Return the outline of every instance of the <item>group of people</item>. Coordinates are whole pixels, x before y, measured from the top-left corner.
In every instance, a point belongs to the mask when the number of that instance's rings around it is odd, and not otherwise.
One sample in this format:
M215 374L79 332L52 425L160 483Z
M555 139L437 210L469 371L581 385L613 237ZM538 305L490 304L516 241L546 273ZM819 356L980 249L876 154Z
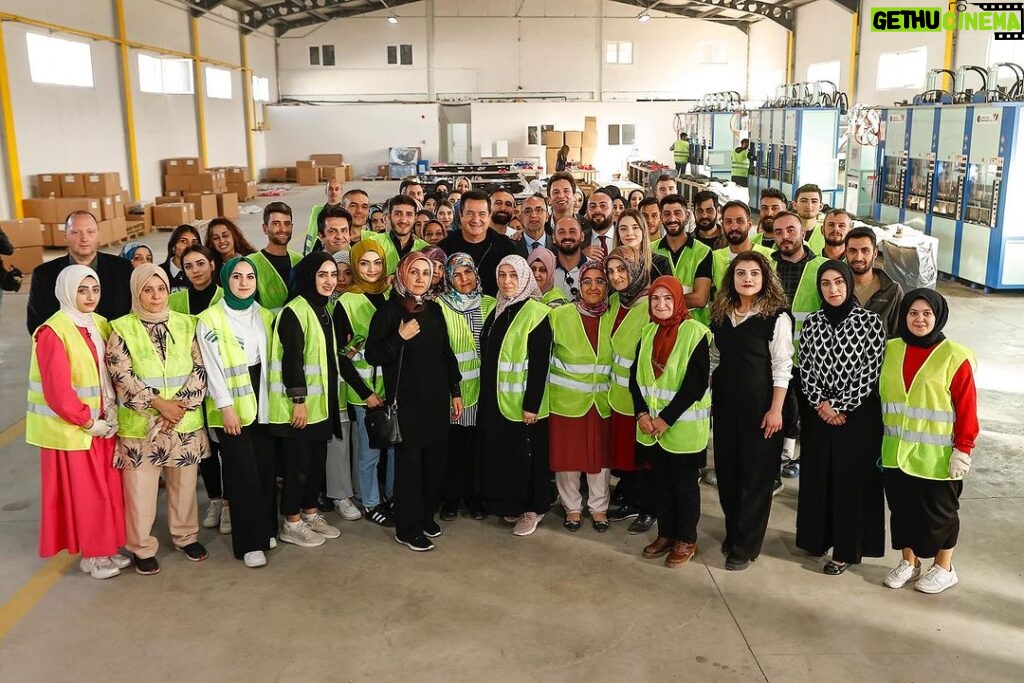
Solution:
M884 582L936 594L958 582L952 559L959 530L957 503L978 431L971 351L943 337L947 302L931 289L904 293L876 265L876 236L841 209L821 213L820 189L798 188L791 213L778 191L763 193L756 231L747 204L701 193L690 204L659 180L653 197L604 188L590 192L580 218L572 175L551 176L545 193L523 199L463 187L457 204L458 226L431 245L425 237L433 219L417 224L423 205L410 182L387 203L386 231L370 230L368 194L334 188L308 218L305 256L289 249L294 227L289 205L272 201L262 213L267 246L256 251L229 220L211 221L204 245L191 225L173 231L162 266L144 245L128 249L122 258L96 252L96 218L82 211L67 217L68 256L42 266L30 293L29 326L33 341L26 437L42 449L43 495L40 553L82 552L82 570L105 579L132 563L142 575L159 572L153 526L161 477L166 487L170 538L189 560L203 560L195 485L201 471L211 503L202 524L231 534L234 555L250 567L262 566L278 541L311 548L341 535L324 512L393 528L397 543L426 552L463 507L475 520L498 515L517 537L532 535L558 499L568 532L580 532L585 512L598 534L629 518L631 534L658 528L641 555L677 568L695 557L708 443L727 533L721 544L727 570L744 570L761 552L787 443L799 435L802 467L796 545L816 557L830 554L822 569L831 576L884 551L884 500L890 504L892 544L903 556ZM372 448L366 421L385 404L396 411L400 440L385 449ZM918 558L936 558L925 573Z

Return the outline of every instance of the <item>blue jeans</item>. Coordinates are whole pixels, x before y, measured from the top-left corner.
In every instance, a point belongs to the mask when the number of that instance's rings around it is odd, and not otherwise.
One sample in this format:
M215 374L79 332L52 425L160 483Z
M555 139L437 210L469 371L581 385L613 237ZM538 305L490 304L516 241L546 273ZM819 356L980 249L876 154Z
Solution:
M355 405L354 409L358 431L358 481L363 504L366 509L371 509L380 504L381 500L377 472L378 465L380 458L380 449L370 448L365 423L366 407ZM393 495L394 483L394 450L389 448L386 468L385 491L385 496L390 499Z

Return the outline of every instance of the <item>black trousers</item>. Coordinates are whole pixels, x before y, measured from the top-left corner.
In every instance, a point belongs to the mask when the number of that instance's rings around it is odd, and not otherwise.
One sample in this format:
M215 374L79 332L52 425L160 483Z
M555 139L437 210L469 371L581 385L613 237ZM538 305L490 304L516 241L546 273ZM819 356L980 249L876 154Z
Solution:
M462 499L468 502L476 500L475 482L476 478L475 469L476 455L475 451L477 440L476 427L463 426L454 424L449 427L446 466L441 499L446 502L455 502Z
M643 514L657 517L658 503L658 487L657 476L654 470L643 467L630 471L613 471L619 479L615 489L614 498L621 498L629 505L638 509Z
M699 479L701 467L690 454L680 454L668 453L658 446L645 448L646 455L653 466L653 475L652 480L657 497L658 536L687 543L695 543L697 538L697 527L700 517L701 505Z
M285 516L298 515L301 509L317 508L326 470L327 441L288 439L286 444L288 450L284 457L284 475L280 501L280 513Z
M230 500L225 493L227 486L226 482L222 482L222 474L220 453L221 449L218 443L210 439L209 443L211 456L200 461L199 468L209 500L224 498Z
M410 542L423 533L424 526L433 521L435 512L440 504L446 469L447 443L441 443L430 447L397 445L395 456L395 489L394 493L396 524L396 537Z
M223 473L225 488L235 493L231 499L232 545L235 558L242 559L247 552L269 549L269 539L276 534L277 516L274 504L275 490L275 440L270 436L268 426L254 423L242 428L241 433L235 437L218 428L215 430L221 445L220 451L223 462Z

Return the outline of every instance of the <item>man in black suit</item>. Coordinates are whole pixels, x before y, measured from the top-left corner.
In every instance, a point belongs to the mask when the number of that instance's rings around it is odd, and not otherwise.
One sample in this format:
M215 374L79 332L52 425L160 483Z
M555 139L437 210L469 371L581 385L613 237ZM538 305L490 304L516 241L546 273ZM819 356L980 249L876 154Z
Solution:
M65 222L65 237L68 248L68 254L45 263L33 270L26 314L28 331L31 335L43 323L59 310L59 303L55 294L55 287L58 274L66 267L73 264L90 266L99 276L101 295L96 312L108 320L112 320L127 314L131 309L130 279L133 268L131 262L121 257L99 252L99 234L98 223L94 215L87 211L80 210L70 213Z
M546 231L548 216L548 210L547 203L543 195L536 194L524 200L521 210L524 230L520 238L514 241L517 254L525 258L537 247L544 247L554 252L553 238Z

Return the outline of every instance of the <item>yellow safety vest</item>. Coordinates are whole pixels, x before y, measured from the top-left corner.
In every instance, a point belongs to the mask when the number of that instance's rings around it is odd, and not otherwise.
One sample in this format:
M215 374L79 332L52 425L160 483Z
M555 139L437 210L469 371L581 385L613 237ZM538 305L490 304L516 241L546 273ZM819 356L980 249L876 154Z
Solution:
M740 177L744 178L748 177L749 171L749 163L748 150L740 148L734 149L731 155L731 175L735 177Z
M527 356L529 334L547 318L551 309L539 302L529 299L518 312L512 322L503 340L499 351L497 381L498 405L501 413L506 419L517 422L522 421L523 407L530 360ZM549 403L548 388L546 385L538 413L538 418L546 418L549 414ZM547 358L534 360L538 362L548 362Z
M312 252L319 236L318 225L318 217L325 204L314 204L311 210L307 223L307 233L304 242L303 255L307 255Z
M133 373L147 386L156 390L163 399L171 401L185 384L193 370L192 346L195 339L196 319L191 316L169 310L167 324L169 333L166 341L165 360L161 361L158 353L140 319L133 313L112 321L111 326L124 341L130 354ZM141 412L119 405L118 410L118 435L125 438L143 439L147 437L151 418L160 416L154 408ZM175 428L178 433L187 434L202 428L204 423L202 410L198 407L187 410Z
M65 348L70 364L72 387L81 402L88 406L92 420L101 419L101 390L98 368L91 360L92 354L85 340L77 327L62 311L58 311L37 329L33 337L28 386L25 437L27 443L41 447L65 451L84 451L90 448L93 437L80 427L67 422L58 416L45 401L36 350L36 336L42 327L48 327L58 336ZM110 326L103 317L93 313L93 318L104 340L109 336ZM104 363L104 359L101 354L97 362Z
M460 389L464 407L470 407L478 403L480 388L480 373L481 361L479 353L479 340L474 336L466 319L462 314L451 309L441 298L439 302L447 327L450 344L456 358L461 375ZM496 300L492 297L484 295L481 299L480 311L481 321L485 320L496 305Z
M382 248L385 253L385 259L386 271L388 275L394 274L400 259L398 251L391 239L391 232L387 231L383 233L365 232L362 234L377 242ZM413 237L413 243L411 251L416 252L428 247L428 243L421 239Z
M682 384L690 358L702 339L711 340L711 332L705 325L689 318L680 325L676 344L671 353L661 376L655 379L652 361L653 341L659 325L651 322L643 328L637 361L637 382L648 407L648 411L652 418L656 418L675 396ZM656 441L665 451L678 454L699 452L707 447L710 434L711 395L709 389L703 397L687 409ZM641 445L651 446L656 443L655 437L642 432L638 425L636 431L636 439Z
M560 288L556 287L543 294L541 298L540 302L553 308L566 304L571 302Z
M611 336L611 344L613 353L611 382L609 392L609 403L612 410L621 415L634 416L634 412L632 395L629 389L629 378L643 327L650 322L647 297L643 296L636 301ZM610 316L613 324L621 305L618 293L614 293L610 300L610 307L606 315Z
M806 263L799 283L791 304L791 310L795 322L793 329L794 354L793 359L794 365L799 365L799 346L800 332L808 316L812 313L821 309L822 303L818 289L817 274L819 267L828 260L819 256L811 259ZM778 270L778 261L772 257L769 261L774 270Z
M602 418L610 417L608 394L610 388L613 356L610 331L613 321L607 310L599 319L598 344L596 353L587 336L579 309L574 305L560 307L551 311L549 315L553 336L553 341L548 382L550 411L554 414L566 417L583 417L593 405Z
M713 285L717 289L721 289L726 272L732 260L730 257L731 252L728 246L712 250ZM752 242L752 246L751 250L764 255L771 262L771 258L772 250L757 243Z
M956 373L965 361L970 361L972 369L977 366L974 354L967 348L946 339L934 348L915 376L908 391L905 386L902 372L907 346L903 339L892 339L887 344L880 377L880 395L883 413L882 466L890 468L898 468L910 475L931 480L948 480L949 461L953 450L953 433L955 414L950 388Z
M257 277L257 286L258 300L261 306L269 309L276 315L284 305L288 295L288 283L284 282L275 268L260 250L246 257L254 264ZM293 268L301 260L302 256L289 250L288 254Z
M338 301L343 307L354 335L361 336L365 339L368 335L369 326L376 309L365 294L347 292L342 294ZM365 347L354 354L352 360L353 366L368 387L380 397L384 399L384 390L383 373L378 369L376 381L373 381L373 367L365 360L364 353ZM346 396L348 405L365 405L365 400L361 399L353 387L347 386Z
M329 402L326 391L334 389L326 386L328 377L327 362L327 341L316 313L304 298L297 297L285 305L284 310L291 310L295 315L304 335L303 364L306 387L307 424L314 424L325 421L328 417ZM268 377L269 409L269 422L275 424L286 424L292 422L292 400L287 396L282 374L283 350L279 335L280 313L275 321L273 333L270 338L270 369ZM337 349L336 339L333 348ZM332 325L332 339L334 334Z
M693 235L688 235L688 245L681 252L678 262L674 262L671 254L663 238L656 241L651 245L653 253L664 255L673 266L673 274L685 287L692 291L696 277L696 269L704 259L711 251L710 247L696 239ZM710 317L707 306L689 310L692 318L705 324L709 323Z
M189 289L184 289L170 294L168 301L168 307L172 310L184 314L192 315L189 306ZM223 299L223 289L215 284L216 290L208 306L213 307ZM193 315L195 318L198 314Z
M688 163L689 157L689 144L688 140L678 139L673 143L673 156L675 164L683 164Z

